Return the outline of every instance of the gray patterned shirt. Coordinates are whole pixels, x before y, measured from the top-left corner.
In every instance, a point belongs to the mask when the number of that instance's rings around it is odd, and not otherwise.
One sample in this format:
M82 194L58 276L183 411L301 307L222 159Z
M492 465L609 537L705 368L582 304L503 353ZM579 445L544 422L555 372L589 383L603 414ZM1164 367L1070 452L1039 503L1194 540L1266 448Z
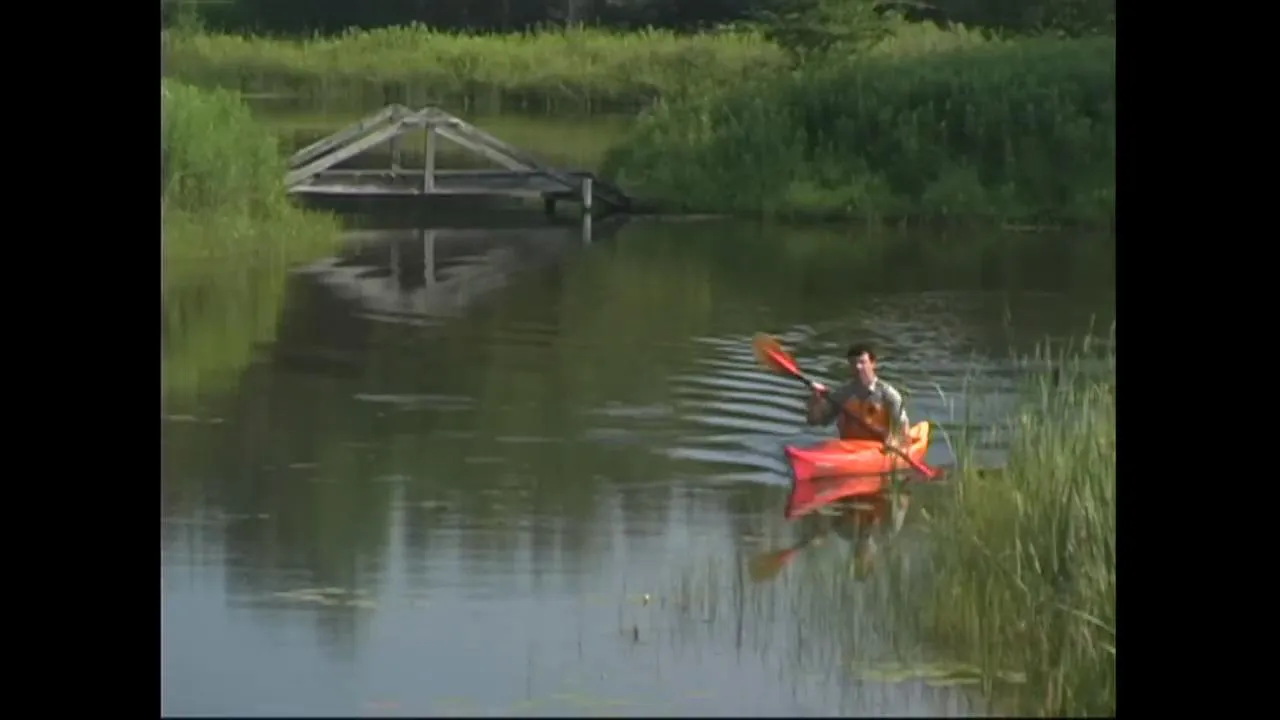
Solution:
M845 405L851 400L877 405L884 409L890 421L889 433L890 437L897 437L907 432L910 426L902 396L898 390L878 377L869 387L864 386L859 379L854 379L829 392L827 402L821 405L816 425L826 425L836 420Z

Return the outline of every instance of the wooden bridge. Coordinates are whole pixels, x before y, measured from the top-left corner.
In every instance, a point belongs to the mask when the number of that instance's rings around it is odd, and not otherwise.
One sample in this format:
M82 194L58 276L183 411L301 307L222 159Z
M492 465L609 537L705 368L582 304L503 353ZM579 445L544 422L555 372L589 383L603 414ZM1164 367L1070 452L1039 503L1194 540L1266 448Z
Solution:
M289 193L307 196L380 197L393 196L471 196L542 197L548 212L553 212L557 200L578 201L585 216L593 213L597 200L606 210L626 212L631 209L631 199L617 187L589 172L560 170L546 166L527 153L438 108L430 107L415 111L399 104L390 106L304 148L292 155L285 181ZM437 142L440 137L499 165L504 169L441 170L436 168ZM416 132L425 134L425 158L422 168L405 168L400 165L402 136ZM337 166L385 143L390 147L390 167L383 169L361 169Z

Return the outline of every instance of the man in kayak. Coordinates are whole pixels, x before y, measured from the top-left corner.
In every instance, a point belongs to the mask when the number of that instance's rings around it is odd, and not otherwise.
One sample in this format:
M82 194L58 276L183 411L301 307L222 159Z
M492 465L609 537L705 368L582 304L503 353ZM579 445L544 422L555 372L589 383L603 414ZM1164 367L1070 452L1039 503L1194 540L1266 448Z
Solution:
M856 343L848 348L847 355L852 380L827 393L814 392L809 399L807 410L807 420L810 425L826 425L835 420L841 439L874 439L905 448L907 444L906 434L910 426L901 393L876 375L877 354L869 344ZM851 413L863 419L864 423L860 423L849 416Z

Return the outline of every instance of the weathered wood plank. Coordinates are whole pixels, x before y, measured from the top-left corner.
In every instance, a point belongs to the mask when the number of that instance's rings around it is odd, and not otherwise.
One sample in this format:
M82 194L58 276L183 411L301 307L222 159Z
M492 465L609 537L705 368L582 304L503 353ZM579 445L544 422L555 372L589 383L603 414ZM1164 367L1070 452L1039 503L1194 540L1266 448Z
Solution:
M449 140L460 146L484 157L511 170L522 171L536 169L532 166L518 160L510 155L496 150L463 134L457 132L446 125L437 125L434 130L439 136Z
M292 193L306 195L363 195L376 196L425 194L431 195L532 195L561 194L576 198L576 190L572 188L580 183L580 177L574 177L572 187L538 170L436 170L433 186L425 193L418 175L409 171L335 169L324 172L307 183L290 188Z
M396 114L405 112L407 108L393 104L375 114L354 123L295 152L289 159L289 168L295 168L309 162L354 139L358 136L365 134L392 119Z
M331 152L305 166L289 172L286 176L285 182L287 187L292 187L307 180L339 163L388 140L399 133L403 132L403 128L399 120L383 129L368 135L346 146Z
M502 164L513 169L529 168L538 170L563 183L567 189L578 190L581 180L556 169L544 165L528 153L505 142L483 130L463 120L433 108L429 108L423 113L431 113L439 133L465 147L483 146L487 148L486 156L493 158L500 155L505 155L510 159ZM623 207L629 202L626 196L609 184L596 182L595 194L612 205ZM468 139L468 143L463 143L458 140L464 137ZM449 134L445 136L446 128L450 130Z

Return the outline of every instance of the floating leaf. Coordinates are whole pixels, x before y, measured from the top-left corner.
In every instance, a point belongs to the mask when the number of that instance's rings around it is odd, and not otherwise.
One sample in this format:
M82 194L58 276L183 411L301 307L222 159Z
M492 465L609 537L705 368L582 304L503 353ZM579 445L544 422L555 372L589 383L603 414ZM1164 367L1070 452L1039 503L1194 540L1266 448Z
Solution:
M534 710L546 703L546 701L542 699L528 699L518 702L511 707L512 714Z
M975 664L953 662L909 664L895 661L872 663L856 661L850 664L850 669L856 677L867 682L895 683L914 680L941 687L946 686L975 684L982 681L984 674ZM993 674L992 679L1009 683L1022 683L1026 681L1024 672L1001 670Z
M980 683L980 678L961 676L959 677L929 678L924 679L924 683L931 687L947 687L976 684Z

